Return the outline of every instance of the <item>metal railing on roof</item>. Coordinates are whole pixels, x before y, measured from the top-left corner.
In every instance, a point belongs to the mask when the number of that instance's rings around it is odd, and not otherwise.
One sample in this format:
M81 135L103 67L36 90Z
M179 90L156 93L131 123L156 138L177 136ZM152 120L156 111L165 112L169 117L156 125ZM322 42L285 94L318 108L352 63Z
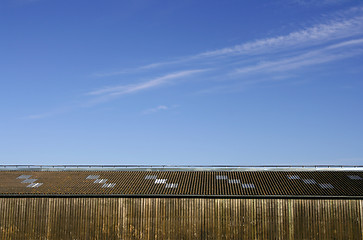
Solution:
M350 165L0 165L0 171L14 171L12 170L21 171L363 171L363 165L358 166Z

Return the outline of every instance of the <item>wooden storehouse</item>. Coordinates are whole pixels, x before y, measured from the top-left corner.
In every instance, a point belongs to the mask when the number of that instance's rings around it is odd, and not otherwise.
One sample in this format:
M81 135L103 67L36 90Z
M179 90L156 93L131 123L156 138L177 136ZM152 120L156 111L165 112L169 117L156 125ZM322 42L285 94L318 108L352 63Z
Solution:
M363 239L363 167L358 167L220 167L135 166L0 166L0 239L161 239L355 239Z

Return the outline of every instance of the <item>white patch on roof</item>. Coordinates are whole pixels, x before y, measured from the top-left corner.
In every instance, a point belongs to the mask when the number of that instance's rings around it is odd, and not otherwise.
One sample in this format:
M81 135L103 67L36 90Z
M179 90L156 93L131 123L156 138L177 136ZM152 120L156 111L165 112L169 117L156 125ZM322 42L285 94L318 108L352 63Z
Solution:
M232 184L238 184L242 182L238 179L229 179L228 182Z
M116 186L116 183L105 183L109 180L107 179L99 179L100 176L98 175L89 175L86 179L94 180L93 184L103 184L102 187L103 188L112 188Z
M241 184L242 188L255 188L255 185L252 183L245 183Z
M146 174L145 179L157 179L157 175L147 175Z
M31 177L33 175L22 175L18 177L16 178L18 179L27 179Z
M159 179L158 180L157 175L147 175L146 174L145 179L154 180L154 184L165 184L165 188L176 188L178 187L178 183L167 183L167 179Z
M36 179L26 179L21 182L23 183L33 183L38 180Z
M107 183L103 184L102 188L112 188L117 184L113 183Z
M33 175L22 175L16 178L19 179L25 179L20 183L28 183L28 185L26 187L32 188L41 186L42 185L44 184L42 183L34 183L39 179L31 179L29 178Z
M167 180L168 179L155 179L155 182L153 183L158 184L165 184Z
M292 180L299 179L301 178L297 175L288 175L288 177L287 175L288 179Z
M109 179L97 179L93 182L96 183L107 183L105 182Z
M331 189L335 187L331 184L329 183L322 183L324 184L320 184L318 185L322 188L331 188Z
M228 177L224 175L217 175L216 178L218 180L224 180L228 179Z
M306 184L316 184L316 181L313 179L302 179L302 181Z
M33 188L38 187L44 184L42 183L32 183L26 186L29 187Z
M360 176L356 175L348 175L348 177L352 180L362 180L362 178Z
M85 179L98 179L99 177L99 175L90 175Z
M165 185L165 188L177 188L178 186L178 184L176 183L169 183Z

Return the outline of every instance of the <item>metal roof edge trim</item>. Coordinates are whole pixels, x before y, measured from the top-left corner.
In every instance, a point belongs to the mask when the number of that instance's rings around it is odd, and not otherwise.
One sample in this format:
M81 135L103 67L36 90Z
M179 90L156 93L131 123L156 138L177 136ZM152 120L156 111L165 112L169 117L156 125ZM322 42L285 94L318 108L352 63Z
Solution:
M363 166L339 165L269 165L242 166L234 165L229 165L225 166L221 165L0 165L0 171L363 171Z
M237 199L335 199L358 200L362 199L363 201L363 196L337 196L303 195L185 195L149 194L124 194L88 194L0 194L0 198L199 198L226 199L230 198Z

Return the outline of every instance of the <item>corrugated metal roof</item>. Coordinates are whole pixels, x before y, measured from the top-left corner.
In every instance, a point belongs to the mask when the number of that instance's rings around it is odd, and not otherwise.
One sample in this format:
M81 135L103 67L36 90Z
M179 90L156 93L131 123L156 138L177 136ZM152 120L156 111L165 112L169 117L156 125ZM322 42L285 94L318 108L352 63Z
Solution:
M176 196L235 197L354 197L363 198L363 171L234 171L195 171L191 170L187 171L160 171L152 170L150 171L0 171L0 196L60 196L92 196Z

